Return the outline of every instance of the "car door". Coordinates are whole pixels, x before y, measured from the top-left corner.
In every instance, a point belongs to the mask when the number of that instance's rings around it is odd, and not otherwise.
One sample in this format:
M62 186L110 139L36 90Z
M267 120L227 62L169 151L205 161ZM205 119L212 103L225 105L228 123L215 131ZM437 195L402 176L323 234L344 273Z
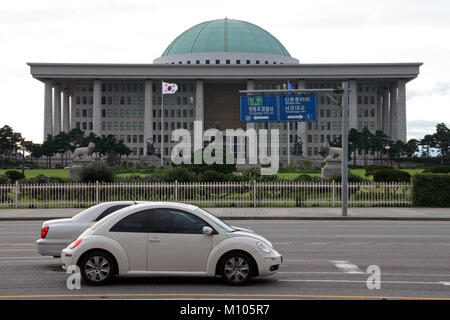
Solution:
M108 236L118 242L125 252L128 258L130 267L130 271L147 272L148 237L149 223L150 216L148 210L141 210L125 217L115 224L110 230Z
M202 230L204 226L211 226L197 216L188 212L177 209L166 208L152 209L148 251L148 261L147 263L149 271L173 271L204 272L206 269L206 264L212 245L212 236L203 234Z

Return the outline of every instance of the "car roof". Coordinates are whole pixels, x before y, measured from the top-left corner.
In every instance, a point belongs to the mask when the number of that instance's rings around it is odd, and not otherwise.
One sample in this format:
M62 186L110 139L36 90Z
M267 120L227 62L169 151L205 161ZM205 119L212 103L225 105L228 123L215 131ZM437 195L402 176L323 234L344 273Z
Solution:
M176 202L168 202L160 201L162 202L154 201L152 202L146 202L138 203L133 207L138 208L152 208L169 207L182 209L186 209L194 211L198 209L198 207L193 205L184 203Z

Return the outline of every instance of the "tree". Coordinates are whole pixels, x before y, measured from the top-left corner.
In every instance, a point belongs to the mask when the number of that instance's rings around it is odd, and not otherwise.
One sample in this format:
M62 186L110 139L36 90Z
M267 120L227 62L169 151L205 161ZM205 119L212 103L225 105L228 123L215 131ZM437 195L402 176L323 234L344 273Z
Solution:
M413 160L411 159L413 158L415 153L419 151L418 144L419 146L419 141L415 139L410 139L406 144L404 148L405 153L409 160Z
M0 155L2 158L2 164L4 167L5 160L9 158L12 154L16 154L22 144L24 140L20 133L15 132L10 126L6 125L0 128Z
M50 168L51 168L51 157L52 157L58 152L56 142L55 144L54 138L52 135L48 135L47 138L47 139L42 145L42 154L47 157L47 167Z
M433 135L425 135L423 139L420 140L420 144L424 149L425 147L427 157L430 158L430 150L435 147L435 140Z
M432 135L435 145L435 147L438 148L439 152L442 157L442 164L444 159L448 158L450 145L450 131L444 123L441 123L436 125L436 133Z
M371 144L373 139L373 135L370 130L366 127L364 127L361 131L359 137L359 147L362 151L363 149L364 166L367 167L367 158L368 152L371 148Z
M376 156L377 151L380 158L384 150L385 144L389 141L389 137L381 130L376 130L375 135L374 133L371 137L370 145L370 149L374 154L374 160Z
M353 153L353 161L355 167L356 165L356 152L359 147L360 147L360 143L361 137L360 132L356 129L352 128L349 132L348 137L348 149L350 154Z

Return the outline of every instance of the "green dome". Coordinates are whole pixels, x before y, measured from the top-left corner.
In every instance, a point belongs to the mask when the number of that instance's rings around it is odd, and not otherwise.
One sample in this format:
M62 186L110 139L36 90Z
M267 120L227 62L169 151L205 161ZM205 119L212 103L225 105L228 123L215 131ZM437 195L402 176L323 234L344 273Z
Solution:
M167 48L162 55L163 56L195 53L216 52L240 52L257 53L279 55L290 57L290 55L283 45L273 36L268 32L261 28L253 24L244 21L228 19L224 19L214 20L201 23L185 31L172 42Z

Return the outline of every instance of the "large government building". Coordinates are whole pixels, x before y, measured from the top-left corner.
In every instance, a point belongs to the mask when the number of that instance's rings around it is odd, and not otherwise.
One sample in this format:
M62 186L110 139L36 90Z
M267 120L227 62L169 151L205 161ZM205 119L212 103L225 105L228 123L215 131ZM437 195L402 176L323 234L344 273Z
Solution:
M421 63L382 63L304 64L292 57L280 41L263 29L248 22L229 19L221 19L201 23L185 31L172 42L163 53L150 64L28 63L33 77L44 83L44 138L75 128L101 136L110 134L123 141L133 151L132 158L139 158L146 154L146 141L151 137L157 151L163 141L165 164L170 162L171 148L177 143L170 141L171 130L182 128L192 131L196 120L203 120L203 129L276 128L280 129L280 161L286 163L294 142L302 140L303 157L313 160L322 158L319 154L321 145L326 141L332 141L340 135L342 126L341 111L332 99L325 95L318 94L318 118L316 122L296 122L246 124L240 123L239 90L268 89L286 89L288 81L298 89L335 88L348 80L350 88L349 122L350 128L361 129L365 126L372 131L381 129L393 139L406 141L407 135L406 118L406 84L418 76ZM161 96L161 80L179 85L176 94ZM163 102L163 115L160 109Z

